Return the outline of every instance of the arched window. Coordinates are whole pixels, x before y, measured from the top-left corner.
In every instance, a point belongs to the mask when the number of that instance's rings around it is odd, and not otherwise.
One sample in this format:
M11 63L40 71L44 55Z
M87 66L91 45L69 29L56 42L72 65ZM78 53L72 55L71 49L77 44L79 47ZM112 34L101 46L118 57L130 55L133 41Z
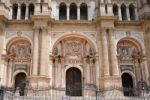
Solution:
M65 3L61 3L59 7L59 19L67 19L67 8Z
M21 19L25 19L26 7L25 3L24 5L23 3L21 6Z
M121 7L122 20L127 20L127 18L126 7L123 3Z
M131 4L129 7L130 18L131 20L135 20L135 9L134 5Z
M34 16L34 6L35 5L31 4L29 6L29 19L33 14Z
M88 18L88 17L87 4L83 3L80 5L80 19L83 20L87 20Z
M118 18L118 7L115 3L113 6L113 12L114 16L117 16Z
M70 19L77 19L77 7L75 3L72 3L70 6Z
M16 4L13 5L12 15L12 19L17 19L17 17L18 5Z

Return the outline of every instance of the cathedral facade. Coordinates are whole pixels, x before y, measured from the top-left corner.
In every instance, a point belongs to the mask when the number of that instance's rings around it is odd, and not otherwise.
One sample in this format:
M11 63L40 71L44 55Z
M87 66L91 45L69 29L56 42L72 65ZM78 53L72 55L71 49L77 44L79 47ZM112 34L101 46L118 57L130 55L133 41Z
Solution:
M25 95L29 94L24 92L26 88L39 89L52 89L51 95L57 94L73 96L78 96L95 95L95 91L104 91L104 95L115 95L134 96L141 95L140 89L149 90L150 83L150 34L150 0L0 0L0 44L1 42L0 51L0 85L3 86L22 90L19 95Z

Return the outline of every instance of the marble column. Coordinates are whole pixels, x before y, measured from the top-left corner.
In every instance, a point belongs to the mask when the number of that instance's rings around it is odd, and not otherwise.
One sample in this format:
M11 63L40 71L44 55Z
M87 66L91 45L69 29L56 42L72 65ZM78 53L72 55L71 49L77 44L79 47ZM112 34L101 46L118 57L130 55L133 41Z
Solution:
M119 72L118 63L116 49L117 51L115 44L115 38L114 33L114 29L109 29L109 40L110 44L109 42L110 50L110 54L111 64L111 68L112 74L113 76L118 75L119 75Z
M62 79L62 64L61 60L62 62L61 58L58 58L58 62L57 71L58 69L57 74L57 83L58 87L61 87Z
M87 66L86 62L86 58L83 59L84 66L83 64L83 69L84 79L84 83L87 83L86 74L86 68L87 70L86 66Z
M70 20L70 9L68 4L67 7L67 20Z
M95 68L96 74L96 85L99 86L99 83L100 73L101 75L100 70L99 61L98 57L96 57L95 62L95 66L96 70Z
M138 17L138 9L139 8L135 7L135 20L136 20L140 19Z
M126 7L126 8L127 20L130 21L130 16L129 7Z
M119 20L122 21L122 18L121 9L122 8L118 7L118 12Z
M52 83L54 76L53 78L53 74L54 70L52 69L54 69L53 58L51 55L49 58L49 69L48 67L49 72L49 76L51 80L50 83L51 87L53 84Z
M108 48L108 37L107 33L105 29L102 29L102 34L101 32L102 36L102 53L103 57L102 55L103 59L103 63L102 61L103 65L104 71L104 76L109 76L110 74L109 61Z
M90 59L87 59L86 62L86 79L87 83L90 83L90 78L91 80L90 73Z
M58 79L57 76L58 78L58 58L55 58L55 86L57 86L57 84L58 82L57 83Z
M77 20L80 20L80 5L78 5L77 8Z
M48 35L47 31L48 33L48 31L46 27L42 29L42 34L41 39L42 37L41 42L41 49L40 54L41 52L40 59L40 75L44 76L48 76L48 69L47 71L48 63L48 59L49 55L48 54L47 44L48 40L47 42L48 37L47 39Z
M62 70L61 74L62 78L62 84L61 82L63 89L65 86L65 73L64 62L64 58L61 58L61 62L62 66L61 64Z
M56 7L57 11L57 20L61 19L59 17L59 6Z
M93 63L93 58L91 58L90 61L90 82L93 83L93 66L94 68Z
M17 15L17 19L20 20L21 18L21 6L22 5L18 4L18 8Z
M12 5L11 7L10 5L10 8L9 19L12 19L13 15Z
M25 18L27 21L29 14L29 5L26 5L26 9Z
M9 62L8 67L8 87L11 87L12 81L13 74L12 76L12 74L13 70L12 72L13 66L13 61L12 58Z
M32 71L32 75L37 75L38 73L38 68L39 64L38 66L39 62L38 64L39 60L39 30L40 29L36 28L34 30L33 45L33 62Z

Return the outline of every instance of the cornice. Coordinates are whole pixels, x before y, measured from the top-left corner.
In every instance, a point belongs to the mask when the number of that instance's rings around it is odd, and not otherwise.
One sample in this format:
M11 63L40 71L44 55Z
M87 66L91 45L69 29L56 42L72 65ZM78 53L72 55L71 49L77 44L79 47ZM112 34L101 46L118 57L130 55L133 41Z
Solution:
M95 21L89 20L56 20L55 19L54 24L74 24L72 25L79 24L84 24L89 25L92 24L90 25L95 24L93 22Z
M109 22L113 22L118 19L114 16L100 16L96 18L94 22L97 23L105 22L105 21Z
M120 26L124 25L127 26L140 26L141 25L141 21L115 21L115 26Z

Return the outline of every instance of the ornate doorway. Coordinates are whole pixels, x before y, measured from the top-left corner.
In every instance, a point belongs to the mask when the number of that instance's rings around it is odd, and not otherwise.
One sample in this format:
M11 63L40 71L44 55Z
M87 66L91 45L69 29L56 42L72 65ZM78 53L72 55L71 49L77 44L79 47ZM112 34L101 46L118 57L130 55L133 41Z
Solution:
M132 75L127 74L129 73L124 73L122 76L122 84L123 88L124 96L134 96L133 89L133 80L131 76Z
M73 68L68 69L66 73L66 95L73 96L82 96L82 84L81 75L81 71L77 68L73 67Z
M26 79L26 74L22 72L18 74L17 74L15 78L15 89L19 89L20 96L23 96L24 94L25 85Z

